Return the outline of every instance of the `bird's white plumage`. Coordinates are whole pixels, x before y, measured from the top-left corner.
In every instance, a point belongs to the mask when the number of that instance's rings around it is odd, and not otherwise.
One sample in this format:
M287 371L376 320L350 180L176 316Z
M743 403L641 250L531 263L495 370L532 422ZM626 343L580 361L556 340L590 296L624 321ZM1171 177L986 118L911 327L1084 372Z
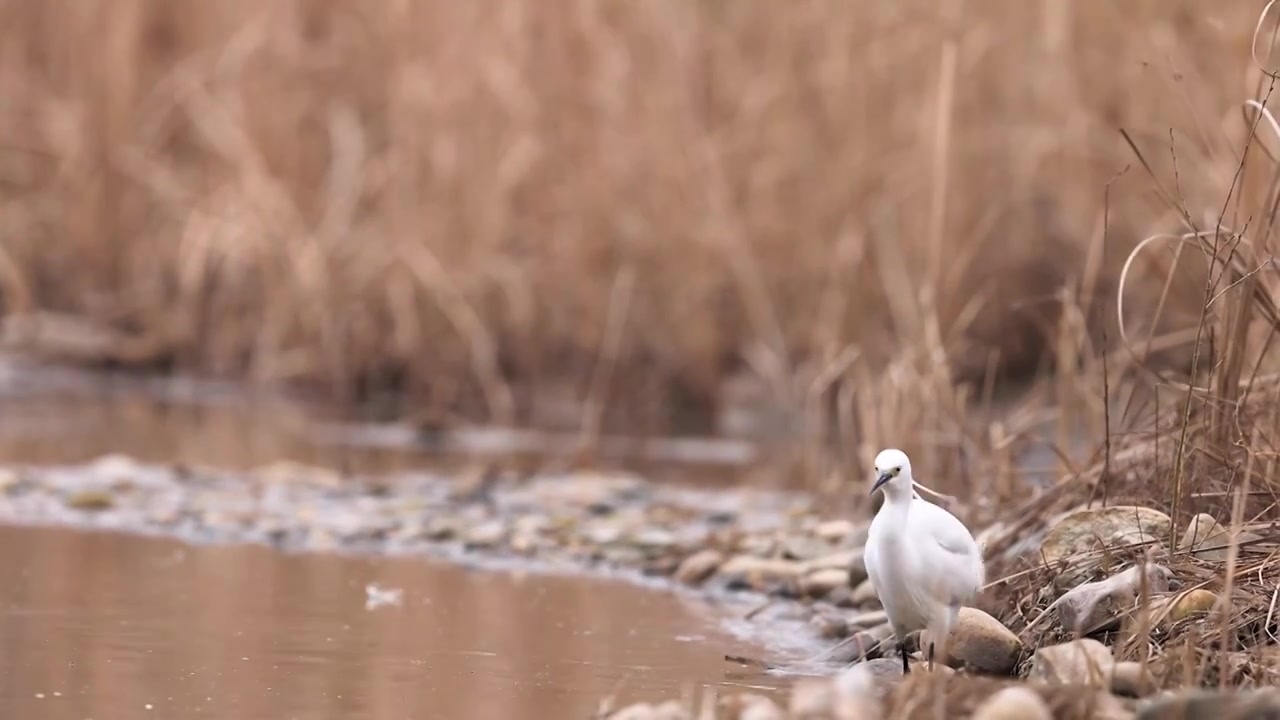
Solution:
M864 556L868 577L884 608L900 644L914 631L928 629L938 654L945 658L946 645L960 607L973 603L985 582L985 570L980 548L967 528L948 511L923 499L916 493L908 457L897 449L882 451L876 458L876 475L887 477L880 486L885 501L870 525Z

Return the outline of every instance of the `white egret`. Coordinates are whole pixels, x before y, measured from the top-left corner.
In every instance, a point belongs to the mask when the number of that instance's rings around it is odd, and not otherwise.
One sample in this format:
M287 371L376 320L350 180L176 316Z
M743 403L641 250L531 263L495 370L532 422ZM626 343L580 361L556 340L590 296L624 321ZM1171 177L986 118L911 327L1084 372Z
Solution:
M942 657L946 657L946 645L960 608L975 599L985 582L984 564L979 546L964 524L944 508L926 501L918 494L907 455L898 449L885 449L875 458L875 480L871 492L882 491L885 500L870 525L864 555L868 577L886 613L900 647L904 674L909 672L905 640L914 631L928 629L930 638L928 660L932 669L936 644Z

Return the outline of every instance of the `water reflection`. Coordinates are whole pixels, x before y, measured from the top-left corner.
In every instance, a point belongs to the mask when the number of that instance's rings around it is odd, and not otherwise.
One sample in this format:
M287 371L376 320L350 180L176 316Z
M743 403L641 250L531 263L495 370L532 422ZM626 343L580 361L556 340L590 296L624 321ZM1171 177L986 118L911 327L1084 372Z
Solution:
M513 718L590 717L601 698L617 691L622 699L677 697L687 689L728 684L740 669L723 662L724 652L753 652L717 630L715 620L671 594L576 578L484 572L412 559L289 555L254 546L191 547L170 541L58 529L0 527L0 565L6 578L0 593L0 717L124 718L150 716L170 718ZM366 610L366 584L403 589L403 603Z

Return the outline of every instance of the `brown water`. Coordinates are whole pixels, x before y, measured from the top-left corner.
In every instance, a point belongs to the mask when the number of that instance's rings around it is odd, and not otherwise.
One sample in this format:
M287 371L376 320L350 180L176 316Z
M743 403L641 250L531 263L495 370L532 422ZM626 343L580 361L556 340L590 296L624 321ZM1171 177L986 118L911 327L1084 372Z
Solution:
M171 540L63 529L0 526L0 717L85 718L589 718L604 698L656 700L719 685L779 687L784 681L748 672L722 659L728 653L760 657L767 652L730 636L723 621L729 613L666 591L584 577L474 570L419 558L282 553L260 546L191 546ZM212 387L187 387L178 402L164 401L132 382L104 385L77 375L29 377L0 369L0 464L80 463L110 453L151 461L247 468L283 459L369 472L447 465L448 460L407 449L365 448L313 442L314 415L288 402L252 402ZM366 609L369 584L402 591L402 603Z
M753 652L718 629L712 612L683 601L677 595L576 577L488 572L419 560L283 554L258 546L194 547L167 540L56 529L0 527L0 717L110 718L590 718L604 697L655 699L714 686L776 683L771 678L739 677L741 669L724 661L723 654ZM366 608L367 584L402 590L401 603Z

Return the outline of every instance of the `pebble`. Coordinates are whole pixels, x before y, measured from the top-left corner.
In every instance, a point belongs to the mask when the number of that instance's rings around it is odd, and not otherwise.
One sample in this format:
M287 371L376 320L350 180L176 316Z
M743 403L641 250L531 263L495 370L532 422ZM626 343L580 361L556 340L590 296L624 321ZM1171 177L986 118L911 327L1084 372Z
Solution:
M854 548L825 555L802 563L801 572L805 574L827 569L840 569L846 573L846 582L850 587L855 587L867 578L864 557L862 548Z
M464 537L465 544L471 548L488 548L500 544L504 539L508 531L502 522L495 520L478 525L467 530Z
M831 717L835 699L834 686L828 678L804 678L796 682L792 689L788 709L790 720L827 720Z
M1152 563L1141 566L1135 565L1110 577L1097 581L1082 584L1067 591L1055 604L1059 624L1066 630L1086 632L1093 630L1112 629L1111 625L1118 622L1123 614L1128 612L1142 591L1144 573L1141 568L1145 566L1146 592L1151 595L1167 592L1172 574L1167 568Z
M875 589L870 580L867 579L860 582L854 589L851 597L851 601L855 607L860 607L872 604L879 604L879 599Z
M836 568L816 570L802 577L800 583L801 594L808 597L824 597L828 595L834 590L841 587L847 587L848 575L847 570Z
M1044 699L1037 693L1028 687L1016 685L998 691L979 704L973 711L972 720L1053 720L1053 714Z
M1070 685L1090 685L1105 684L1109 687L1114 660L1110 648L1091 638L1082 638L1065 643L1036 649L1027 678L1032 681Z
M1182 720L1218 720L1225 717L1234 720L1274 720L1280 717L1280 688L1266 688L1247 692L1225 692L1195 689L1171 693L1156 697L1140 706L1135 720L1164 720L1168 718L1178 718Z
M809 621L810 626L814 628L820 636L826 639L842 639L848 637L850 629L848 624L844 617L835 614L817 613Z
M741 708L736 716L738 720L787 720L783 709L770 699L762 696L754 695L745 695L749 699Z
M800 561L808 561L830 554L830 544L821 539L807 536L787 538L782 544L782 556L788 559Z
M853 523L847 520L830 520L818 524L813 530L813 536L832 544L838 544L854 538L857 528Z
M99 511L112 508L116 503L115 495L107 489L86 488L69 493L64 501L69 508L88 511Z
M1045 563L1051 566L1066 558L1086 554L1103 547L1114 548L1141 542L1158 541L1169 536L1170 521L1169 516L1155 509L1138 506L1112 506L1103 508L1083 509L1067 514L1050 529L1042 541L1039 554Z
M993 617L980 609L969 607L961 607L948 646L948 657L944 662L955 664L975 672L998 675L1011 675L1018 664L1022 650L1022 643L1016 635ZM927 630L921 645L927 648Z
M1218 602L1218 595L1211 591L1200 588L1177 594L1161 605L1171 605L1166 619L1167 625L1210 612Z
M1147 696L1154 692L1156 684L1153 675L1142 663L1132 661L1116 662L1112 669L1111 680L1111 691L1118 695L1138 698Z
M770 583L793 580L801 574L803 568L801 564L786 560L774 560L744 555L740 555L730 559L718 568L716 574L732 581L739 581L758 589Z
M714 549L704 549L689 556L682 561L674 573L674 579L685 584L696 584L702 582L715 573L724 561L724 557L722 553Z
M1225 562L1229 556L1232 533L1211 515L1202 512L1192 518L1178 543L1178 550L1194 550L1193 554L1196 558L1211 562ZM1254 542L1262 538L1258 535L1247 531L1240 531L1235 534L1236 543Z
M877 701L883 702L904 678L900 658L893 658L877 658L855 663L838 675L835 684L839 694L862 695L869 691Z
M668 701L656 706L648 703L637 703L623 708L607 716L609 720L688 720L691 716L687 709L674 701Z

